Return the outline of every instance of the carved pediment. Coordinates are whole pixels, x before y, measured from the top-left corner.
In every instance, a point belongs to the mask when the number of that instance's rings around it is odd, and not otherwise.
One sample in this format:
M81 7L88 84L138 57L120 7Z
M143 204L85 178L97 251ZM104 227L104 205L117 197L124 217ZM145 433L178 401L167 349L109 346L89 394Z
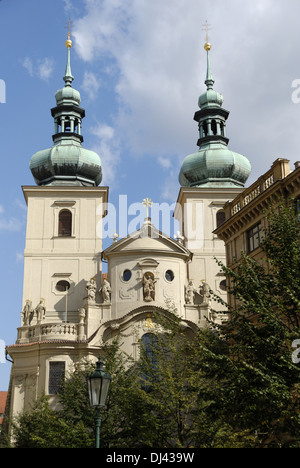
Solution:
M192 253L187 249L184 246L181 242L175 240L158 230L150 223L150 224L143 225L141 229L133 233L122 239L113 242L111 246L104 250L103 257L106 260L114 256L129 255L137 255L145 257L143 261L149 261L149 264L152 268L158 265L150 262L154 262L153 257L161 254L180 257L187 261L192 258Z

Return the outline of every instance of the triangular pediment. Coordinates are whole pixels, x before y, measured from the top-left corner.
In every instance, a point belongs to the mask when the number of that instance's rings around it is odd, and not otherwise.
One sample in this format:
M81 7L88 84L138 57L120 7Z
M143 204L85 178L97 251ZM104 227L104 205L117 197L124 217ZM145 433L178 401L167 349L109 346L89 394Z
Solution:
M176 256L190 260L193 254L187 249L184 246L180 241L177 241L166 235L160 231L151 223L147 222L138 230L124 238L113 242L111 246L106 249L103 253L103 258L107 259L113 256L131 254L139 254L143 256L149 255L151 257L159 254Z

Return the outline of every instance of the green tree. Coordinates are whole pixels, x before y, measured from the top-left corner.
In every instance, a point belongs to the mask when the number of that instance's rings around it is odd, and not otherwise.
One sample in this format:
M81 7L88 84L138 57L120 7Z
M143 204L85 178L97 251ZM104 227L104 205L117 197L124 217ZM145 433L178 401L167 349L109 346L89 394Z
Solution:
M43 395L34 404L30 411L24 411L17 419L13 427L14 443L14 448L85 448L90 446L90 438L82 422L78 421L76 425L71 425L62 419L59 413L50 409L47 397Z
M266 257L264 262L260 263L243 254L241 260L231 269L219 263L229 282L229 292L235 300L235 306L229 308L229 321L223 326L210 333L210 339L199 338L199 359L197 366L210 382L216 382L202 396L209 403L207 413L221 421L225 421L238 433L246 431L256 437L257 446L276 447L299 446L300 435L299 416L299 387L300 367L292 362L291 342L300 336L299 320L300 316L300 242L300 228L294 209L294 204L281 204L267 214L268 224L261 247ZM221 303L221 298L215 298Z

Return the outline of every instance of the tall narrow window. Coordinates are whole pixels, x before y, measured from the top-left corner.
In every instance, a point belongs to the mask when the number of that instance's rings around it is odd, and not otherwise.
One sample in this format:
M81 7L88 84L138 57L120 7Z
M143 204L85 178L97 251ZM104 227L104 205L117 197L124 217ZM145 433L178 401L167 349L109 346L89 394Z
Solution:
M147 333L142 336L141 341L141 350L143 354L144 358L143 365L144 369L141 376L142 384L142 388L147 391L149 391L151 387L151 383L155 377L157 372L157 355L156 355L158 348L158 340L156 336L152 333Z
M72 213L68 210L61 210L59 214L58 232L58 236L63 237L70 237L72 233Z
M216 215L216 221L217 227L218 227L225 222L225 212L223 210L219 210Z
M49 382L48 391L50 395L57 394L59 391L63 383L65 375L65 362L63 361L54 361L49 363Z
M217 129L216 120L213 119L211 122L211 127L213 135L216 135L217 133Z
M248 253L259 247L261 240L261 234L262 236L261 227L261 223L260 223L255 226L247 231L247 244Z

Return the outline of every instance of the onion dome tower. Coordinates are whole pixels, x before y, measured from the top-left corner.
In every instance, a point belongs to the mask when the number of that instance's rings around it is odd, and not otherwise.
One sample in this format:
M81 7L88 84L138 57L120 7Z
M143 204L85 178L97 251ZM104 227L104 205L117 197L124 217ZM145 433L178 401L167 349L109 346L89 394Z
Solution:
M204 46L207 53L207 73L205 82L207 89L199 98L198 103L200 110L195 113L194 120L198 122L199 130L199 138L197 144L199 147L199 151L186 157L183 162L179 176L179 181L181 186L196 187L219 187L223 188L236 187L243 187L251 172L251 165L247 158L228 149L228 144L229 140L226 136L226 121L230 112L222 108L223 100L223 96L213 89L214 81L211 71L209 53L211 49L211 44L207 41Z
M57 185L80 186L98 186L102 179L102 173L101 160L97 153L83 148L81 144L83 140L81 133L81 122L85 115L85 110L80 107L81 98L79 92L72 87L73 77L71 72L70 55L72 44L69 31L67 40L65 44L67 48L67 63L64 78L65 86L57 91L55 95L56 101L56 107L51 109L51 114L54 119L55 127L55 132L52 138L54 143L52 147L44 150L39 151L32 156L30 163L30 169L37 185Z

